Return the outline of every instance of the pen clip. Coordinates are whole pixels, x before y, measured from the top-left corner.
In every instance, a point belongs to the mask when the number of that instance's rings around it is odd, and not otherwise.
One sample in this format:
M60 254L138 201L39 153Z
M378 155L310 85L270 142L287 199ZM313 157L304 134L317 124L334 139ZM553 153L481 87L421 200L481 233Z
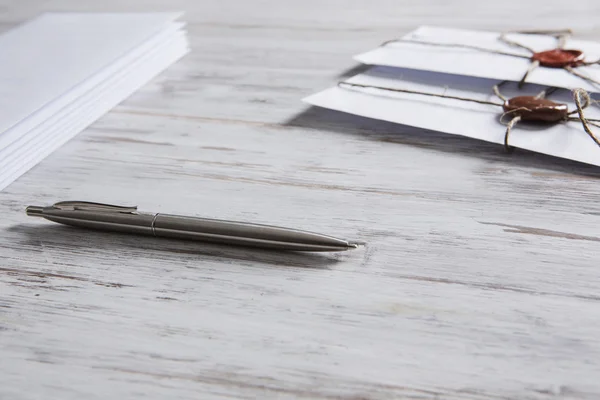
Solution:
M97 211L102 212L134 213L137 211L137 206L121 206L99 203L80 201L63 201L63 202L54 203L53 207L58 209L65 210Z

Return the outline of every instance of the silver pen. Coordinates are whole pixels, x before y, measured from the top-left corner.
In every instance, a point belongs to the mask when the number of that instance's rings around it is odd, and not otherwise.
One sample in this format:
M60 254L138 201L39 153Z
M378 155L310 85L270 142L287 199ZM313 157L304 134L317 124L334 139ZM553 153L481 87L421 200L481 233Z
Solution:
M316 233L267 225L184 216L156 213L143 213L138 211L136 206L130 207L79 201L64 201L48 207L30 206L26 208L27 215L41 217L51 221L72 226L102 230L180 239L204 241L208 242L283 250L321 252L328 251L343 251L356 248L357 243Z

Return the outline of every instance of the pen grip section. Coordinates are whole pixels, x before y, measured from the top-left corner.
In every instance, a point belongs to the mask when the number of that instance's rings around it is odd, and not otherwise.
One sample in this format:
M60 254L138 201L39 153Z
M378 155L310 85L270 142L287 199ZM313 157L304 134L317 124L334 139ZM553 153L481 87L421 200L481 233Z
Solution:
M265 246L276 245L280 246L284 244L293 245L301 243L322 245L323 237L318 237L313 234L290 229L264 225L230 221L162 214L158 214L154 223L155 236L171 237L176 238L249 245L258 244Z

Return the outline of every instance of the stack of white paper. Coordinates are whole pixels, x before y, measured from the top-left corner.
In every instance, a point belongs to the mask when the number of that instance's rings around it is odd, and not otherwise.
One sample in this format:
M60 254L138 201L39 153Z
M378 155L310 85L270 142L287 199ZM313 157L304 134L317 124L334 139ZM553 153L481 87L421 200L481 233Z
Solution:
M533 96L550 87L560 88L547 97L551 100L567 104L570 111L575 111L572 89L583 88L597 100L600 87L591 80L600 81L600 64L573 67L578 76L562 68L540 67L531 71L524 86L520 89L516 84L531 65L530 53L527 49L508 45L498 40L499 33L423 27L402 38L430 44L394 42L356 56L355 59L374 67L345 81L367 87L340 85L307 97L304 101L313 105L377 119L474 138L500 144L504 143L508 114L501 121L503 100L494 95L492 86L505 82L500 88L506 98L519 96ZM580 121L562 121L553 124L517 123L510 134L511 146L600 166L600 146L587 134ZM512 34L510 38L537 52L556 48L556 39L545 35ZM588 62L600 59L600 44L587 41L567 40L565 49L582 50ZM586 118L600 120L600 108L597 102L584 109ZM479 48L519 54L527 57L514 57L476 49ZM448 98L448 96L491 102L497 105L485 104ZM600 128L591 125L597 138L600 139ZM404 92L398 92L384 89L398 89Z
M56 149L92 123L189 51L183 23L176 21L180 14L165 13L120 14L51 13L43 15L0 36L0 52L2 59L0 66L0 191Z

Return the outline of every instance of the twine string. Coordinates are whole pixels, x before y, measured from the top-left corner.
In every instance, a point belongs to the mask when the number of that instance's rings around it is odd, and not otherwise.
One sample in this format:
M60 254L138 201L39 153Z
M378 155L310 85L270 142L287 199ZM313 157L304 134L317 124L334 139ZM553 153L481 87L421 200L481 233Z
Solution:
M557 47L560 49L564 49L566 45L566 42L570 35L560 35L558 38L558 43Z
M506 43L529 50L533 53L536 53L533 49L514 41L509 40L505 35L512 33L516 34L531 35L541 35L550 36L554 37L557 41L557 48L564 49L567 40L573 33L571 29L564 29L562 30L531 30L509 31L501 33L500 39Z
M508 39L506 35L511 32L504 32L500 34L499 39L501 41L510 46L521 48L526 50L533 54L537 51L527 46L515 41ZM517 33L521 33L519 32L514 32Z
M587 123L590 125L600 128L600 119L592 119L586 118ZM581 119L578 117L569 117L568 116L567 121L572 121L581 122ZM574 111L577 112L577 110Z
M527 78L530 74L533 71L540 66L540 62L538 60L534 60L530 65L521 79L518 83L518 88L522 88L524 85Z
M504 102L508 101L508 99L500 92L499 87L507 82L505 81L504 81L499 84L494 85L492 88L495 95Z
M558 88L556 87L551 87L541 91L536 95L533 97L536 99L543 99L555 92ZM504 81L500 83L493 86L492 89L495 95L504 102L506 102L510 99L508 99L500 92L500 86L504 85L508 81Z
M567 36L568 37L573 34L572 29L557 29L551 30L535 29L533 30L526 30L510 31L506 31L507 34L512 33L528 35L541 35L552 36L556 38L563 36Z
M546 90L542 90L542 91L533 97L536 99L544 99L548 94Z
M403 43L413 43L441 47L462 48L476 50L484 52L528 59L532 57L524 55L496 50L490 49L478 46L462 44L448 43L449 44L417 40L405 39L393 39L385 42L381 44L381 47L387 46L388 44L400 42Z
M600 59L599 59L595 61L586 62L582 62L581 65L586 66L588 66L600 64Z
M549 96L558 90L558 87L551 87L541 91L540 94L537 95L536 98L545 98L548 96Z
M525 107L521 107L508 111L504 112L501 116L500 115L499 122L504 125L506 125L508 124L504 122L505 117L508 116L513 116L510 114L514 114L521 111L526 112L531 112L532 110Z
M577 108L577 112L580 120L585 131L599 147L600 145L600 141L591 130L590 125L599 126L598 124L594 123L599 120L587 120L584 114L584 109L591 104L592 101L589 94L585 90L581 89L575 89L573 93L573 97Z
M363 88L367 88L396 92L414 94L435 97L452 99L483 104L498 106L502 106L502 104L495 102L462 97L458 96L454 96L443 94L439 94L405 89L391 88L372 85L364 85L355 83L345 82L339 82L337 85L341 87L346 86Z
M521 116L516 116L507 124L507 128L505 132L504 140L504 144L505 150L508 153L512 152L515 149L511 146L510 146L508 142L509 136L513 127L521 120Z
M566 65L565 69L572 74L580 78L600 86L600 81L595 79L591 77L590 76L578 71L576 71L571 67Z

